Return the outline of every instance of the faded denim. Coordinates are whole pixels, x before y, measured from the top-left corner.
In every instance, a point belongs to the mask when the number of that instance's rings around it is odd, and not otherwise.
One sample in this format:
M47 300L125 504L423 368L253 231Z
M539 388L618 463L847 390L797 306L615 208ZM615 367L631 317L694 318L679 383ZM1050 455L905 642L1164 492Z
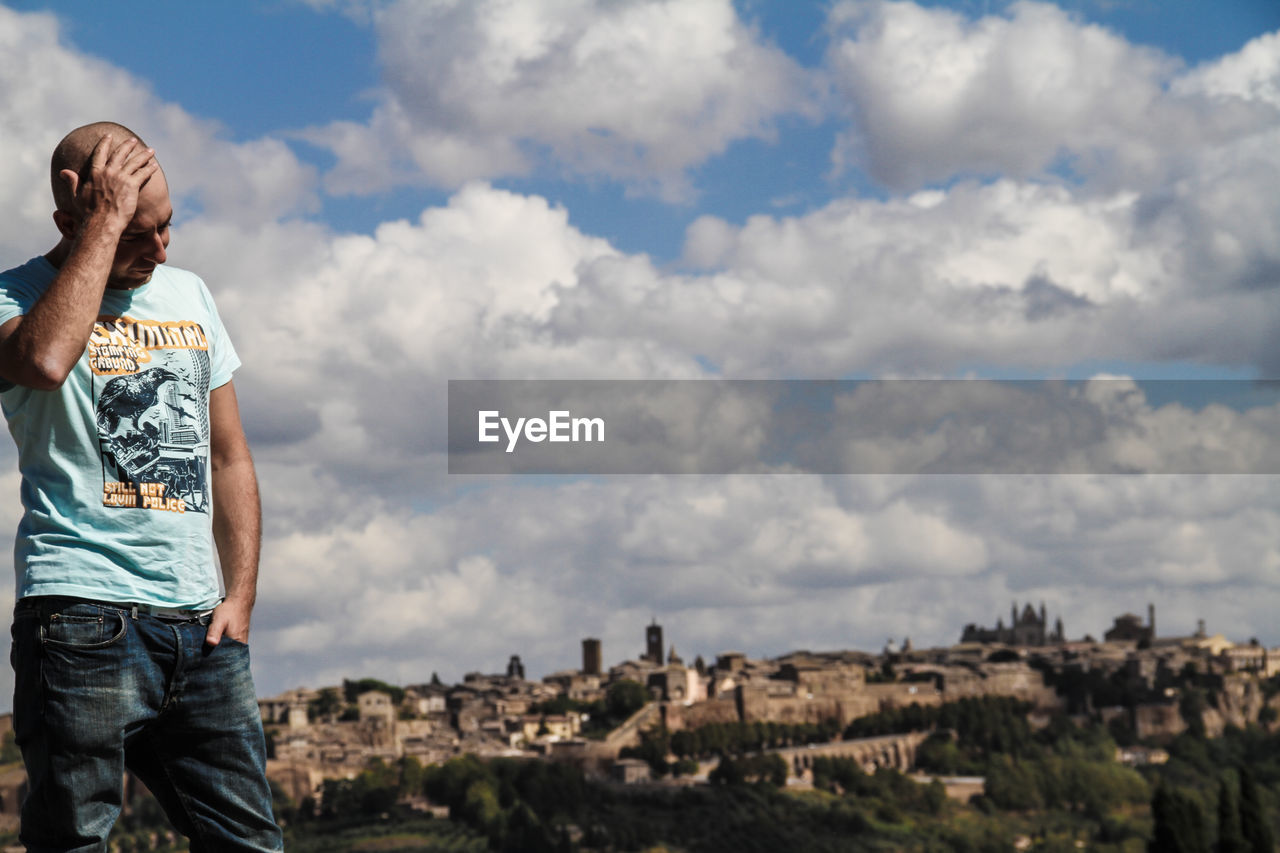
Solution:
M265 776L265 742L249 668L249 646L224 637L216 647L204 645L208 619L182 621L133 613L125 607L58 597L21 599L15 607L11 661L15 669L14 730L28 770L29 790L22 812L21 840L32 851L102 851L122 806L122 780L126 766L155 794L175 827L191 839L191 851L282 851L281 833L273 818L270 792Z

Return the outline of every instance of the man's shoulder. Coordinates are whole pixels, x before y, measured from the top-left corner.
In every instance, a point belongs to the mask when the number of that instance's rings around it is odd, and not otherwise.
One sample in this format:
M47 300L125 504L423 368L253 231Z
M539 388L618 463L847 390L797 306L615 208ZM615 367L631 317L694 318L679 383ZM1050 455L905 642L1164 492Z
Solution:
M29 285L47 285L56 275L57 270L52 265L44 256L38 255L22 264L0 272L0 286Z
M19 266L0 272L0 323L6 322L13 317L26 313L43 294L56 276L57 271L44 256L38 256Z

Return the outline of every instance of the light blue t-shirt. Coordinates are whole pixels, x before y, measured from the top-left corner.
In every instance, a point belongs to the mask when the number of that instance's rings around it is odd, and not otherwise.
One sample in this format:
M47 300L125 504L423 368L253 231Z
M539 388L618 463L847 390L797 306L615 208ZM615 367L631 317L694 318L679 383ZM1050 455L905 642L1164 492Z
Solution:
M224 595L212 543L209 392L229 381L239 362L203 281L190 272L159 265L146 285L130 290L107 289L86 350L60 389L39 391L0 380L0 404L18 448L23 514L14 548L18 596L55 595L186 608L214 606ZM0 275L0 324L29 310L58 273L43 256Z

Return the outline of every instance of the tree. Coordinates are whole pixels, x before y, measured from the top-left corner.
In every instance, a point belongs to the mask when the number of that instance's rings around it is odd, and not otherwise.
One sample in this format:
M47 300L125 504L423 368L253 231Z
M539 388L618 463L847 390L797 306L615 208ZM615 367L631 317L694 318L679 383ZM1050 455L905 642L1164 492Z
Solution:
M611 717L619 721L625 720L649 702L649 694L646 688L636 681L624 679L610 685L606 694L606 710Z
M775 752L760 757L761 779L777 787L785 787L789 769L785 760Z
M1218 853L1246 853L1249 849L1242 831L1240 810L1233 790L1225 777L1220 780L1218 806Z
M517 853L554 853L555 846L548 836L537 816L526 804L520 803L513 808L507 822L506 830L502 842L502 850Z
M742 785L745 781L745 776L738 762L726 756L722 757L717 767L713 769L709 775L709 780L712 784L735 785Z
M700 766L698 762L691 758L681 758L672 765L671 770L672 774L676 776L681 776L686 775L691 776L697 774Z
M1044 804L1040 792L1040 787L1030 765L1017 761L1006 755L1002 755L990 762L985 781L984 794L1000 808L1007 810L1029 810L1043 808Z
M1193 686L1188 686L1183 688L1179 703L1180 714L1187 725L1189 731L1194 737L1202 738L1206 737L1206 731L1203 716L1207 706L1205 691L1201 688ZM1189 668L1194 671L1194 663L1188 663L1183 671Z
M415 796L422 793L425 777L425 770L417 758L412 756L404 756L397 762L399 771L398 792L403 796Z
M1239 772L1240 780L1240 825L1247 849L1253 853L1274 853L1275 841L1273 831L1262 806L1257 785L1252 773L1246 768L1242 767Z
M313 722L317 720L330 720L342 710L343 702L338 690L332 687L321 690L317 698L311 700L307 705L308 720Z
M944 810L947 797L946 789L942 782L935 778L924 788L923 804L926 811L931 814L938 815Z
M348 703L355 703L361 694L373 690L389 693L393 705L398 705L403 701L405 693L404 689L374 678L362 678L355 681L344 679L343 684L343 691L345 699Z
M497 829L502 813L494 783L488 779L475 779L466 790L461 809L462 819L472 826L484 832L491 832Z
M1196 800L1184 793L1162 784L1157 787L1152 803L1152 811L1154 822L1153 836L1148 846L1149 853L1208 853L1203 814Z

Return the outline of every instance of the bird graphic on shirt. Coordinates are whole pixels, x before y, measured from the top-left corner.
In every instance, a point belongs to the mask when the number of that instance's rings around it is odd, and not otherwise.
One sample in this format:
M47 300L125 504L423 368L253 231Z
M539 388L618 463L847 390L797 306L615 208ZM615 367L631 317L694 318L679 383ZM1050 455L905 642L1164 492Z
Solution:
M156 405L159 387L166 382L178 380L178 376L168 369L156 367L114 379L106 385L100 397L98 407L98 424L100 429L110 435L117 433L122 421L131 421L134 431L141 431L139 419L149 409Z

